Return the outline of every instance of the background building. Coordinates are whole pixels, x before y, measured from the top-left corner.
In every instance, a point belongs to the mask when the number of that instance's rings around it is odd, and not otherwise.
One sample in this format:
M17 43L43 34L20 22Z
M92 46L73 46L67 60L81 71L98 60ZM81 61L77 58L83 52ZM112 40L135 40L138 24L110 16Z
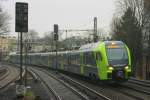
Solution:
M0 36L0 61L5 59L7 55L11 52L15 51L17 47L16 46L16 37L6 36Z

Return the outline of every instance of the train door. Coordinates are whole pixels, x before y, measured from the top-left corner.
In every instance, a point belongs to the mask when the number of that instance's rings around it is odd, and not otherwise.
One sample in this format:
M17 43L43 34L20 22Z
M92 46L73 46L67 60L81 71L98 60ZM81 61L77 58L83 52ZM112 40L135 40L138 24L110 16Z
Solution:
M52 57L49 53L48 58L48 67L51 68L52 66Z
M98 72L98 76L101 80L104 75L102 74L105 73L103 70L104 65L103 67L102 64L102 57L100 52L98 51L96 51L95 54L96 64Z
M0 52L0 63L2 59L2 52Z
M84 62L83 53L80 53L80 63L81 73L83 76L84 72Z
M61 70L65 69L64 68L64 63L63 54L61 54L60 57L60 62Z

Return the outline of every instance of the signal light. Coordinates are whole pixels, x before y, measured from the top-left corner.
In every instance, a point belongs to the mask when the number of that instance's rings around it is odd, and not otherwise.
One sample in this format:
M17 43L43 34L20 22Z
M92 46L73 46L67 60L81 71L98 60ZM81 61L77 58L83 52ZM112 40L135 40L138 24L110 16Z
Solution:
M58 34L55 33L54 36L54 40L57 41L58 39Z

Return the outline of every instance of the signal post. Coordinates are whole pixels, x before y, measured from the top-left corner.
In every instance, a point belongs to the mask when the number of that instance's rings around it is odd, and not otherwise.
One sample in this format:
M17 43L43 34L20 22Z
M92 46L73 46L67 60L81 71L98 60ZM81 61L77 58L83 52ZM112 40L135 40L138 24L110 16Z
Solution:
M23 84L23 79L22 75L23 71L22 65L22 61L23 55L22 57L23 53L23 41L22 43L23 38L22 36L23 32L28 32L28 3L20 2L16 2L15 9L16 12L15 17L15 31L20 33L20 81L19 85L16 86L16 91L17 95L22 96L23 96L26 91L26 89L24 85Z

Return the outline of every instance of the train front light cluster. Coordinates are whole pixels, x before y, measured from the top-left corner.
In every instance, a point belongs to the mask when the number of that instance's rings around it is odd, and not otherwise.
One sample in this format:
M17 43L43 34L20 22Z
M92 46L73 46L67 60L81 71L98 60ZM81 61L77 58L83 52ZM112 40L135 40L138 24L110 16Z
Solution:
M124 68L127 72L131 72L131 70L130 66L125 66L125 68Z
M108 69L107 73L108 72L109 73L113 73L111 72L115 69L113 67L109 66Z
M131 67L130 66L126 66L124 67L125 71L125 76L127 80L131 75Z
M127 66L124 68L127 70L130 68Z
M114 68L113 67L109 67L109 70L113 70Z
M112 79L112 73L114 69L113 67L109 66L108 65L107 75L108 79Z

